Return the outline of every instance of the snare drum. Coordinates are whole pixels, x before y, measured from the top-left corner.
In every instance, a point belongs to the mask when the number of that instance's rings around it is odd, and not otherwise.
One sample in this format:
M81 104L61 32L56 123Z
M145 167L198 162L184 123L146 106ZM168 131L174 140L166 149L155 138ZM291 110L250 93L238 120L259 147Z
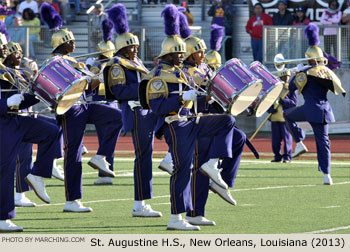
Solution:
M85 90L87 83L86 77L82 77L81 74L70 65L60 56L55 56L44 63L35 76L33 81L34 83L32 88L35 95L48 106L55 110L56 114L61 115L68 111L72 106L82 95Z
M233 58L220 67L214 74L207 86L208 93L220 104L223 109L232 115L235 116L246 110L257 97L262 89L262 80L258 79L240 59Z
M279 78L275 76L263 65L260 62L256 61L250 64L250 70L260 78L263 82L263 87L259 95L253 103L249 106L248 111L249 115L253 115L254 116L259 117L265 113L274 103L279 97L282 91L283 87L283 82Z

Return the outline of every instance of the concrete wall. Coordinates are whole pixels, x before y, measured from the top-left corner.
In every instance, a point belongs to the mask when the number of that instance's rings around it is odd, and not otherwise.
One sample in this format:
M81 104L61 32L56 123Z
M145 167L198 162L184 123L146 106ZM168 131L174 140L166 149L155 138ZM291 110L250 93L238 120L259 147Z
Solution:
M329 129L330 133L350 133L350 73L350 69L336 69L335 72L342 82L342 87L346 90L347 94L345 98L341 95L336 95L332 92L328 92L328 98L333 110L335 116L336 122L335 124L331 124ZM257 129L267 116L267 112L259 118L251 117L239 116L236 118L238 126L248 134L253 133ZM271 128L270 122L267 122L261 130L262 131L269 132ZM298 102L301 106L304 102L302 95L298 95ZM304 123L300 123L301 127L306 129L310 131L310 127Z

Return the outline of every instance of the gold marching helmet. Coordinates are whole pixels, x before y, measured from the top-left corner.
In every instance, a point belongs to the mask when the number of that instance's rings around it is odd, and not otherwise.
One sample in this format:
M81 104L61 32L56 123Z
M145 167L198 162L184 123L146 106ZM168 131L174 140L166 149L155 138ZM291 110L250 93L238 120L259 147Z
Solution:
M197 52L204 50L208 49L207 48L205 43L204 40L197 37L191 37L185 40L186 46L186 51L184 59L185 60L191 55Z
M73 33L67 29L60 29L56 31L55 31L52 36L52 40L53 52L61 45L69 41L74 40L75 40Z
M222 64L222 59L220 54L216 51L210 50L205 56L204 62L214 69L216 71Z
M305 57L308 58L314 58L319 57L320 59L316 61L320 61L324 60L324 55L322 49L317 46L310 46L305 53Z
M161 48L161 53L156 57L158 58L171 53L186 53L186 43L178 36L169 36L163 40Z
M139 46L139 40L137 36L131 33L123 33L118 36L115 41L115 49L117 53L120 49L121 49L128 46L135 45Z
M108 13L108 18L112 21L115 30L118 35L115 41L115 48L116 52L117 52L123 48L134 45L139 46L139 40L137 36L129 32L129 28L127 19L126 10L125 6L122 4L115 4L113 7L106 11L107 15Z
M7 51L7 56L11 55L12 54L17 52L21 52L23 51L19 43L14 42L10 42L6 45L8 46Z

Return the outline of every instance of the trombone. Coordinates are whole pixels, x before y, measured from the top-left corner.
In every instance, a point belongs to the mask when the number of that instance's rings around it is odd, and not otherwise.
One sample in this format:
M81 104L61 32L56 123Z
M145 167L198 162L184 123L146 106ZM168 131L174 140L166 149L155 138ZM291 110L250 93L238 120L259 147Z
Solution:
M277 70L280 71L284 69L286 64L295 64L303 62L306 62L310 60L322 60L324 61L323 64L326 65L328 64L328 59L324 57L317 57L307 58L289 59L285 59L283 55L280 53L274 57L274 65Z

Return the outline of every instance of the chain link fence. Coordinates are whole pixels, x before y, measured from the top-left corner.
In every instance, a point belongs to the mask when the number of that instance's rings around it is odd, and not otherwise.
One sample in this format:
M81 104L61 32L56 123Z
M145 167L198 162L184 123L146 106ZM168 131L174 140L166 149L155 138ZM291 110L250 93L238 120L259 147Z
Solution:
M263 62L268 65L273 64L274 56L281 52L286 59L292 59L305 58L304 54L308 47L308 42L304 34L304 30L305 26L264 26L263 31ZM320 32L319 36L321 49L335 57L342 62L343 66L348 67L350 64L350 26L320 26ZM333 29L336 35L323 36L324 29Z

